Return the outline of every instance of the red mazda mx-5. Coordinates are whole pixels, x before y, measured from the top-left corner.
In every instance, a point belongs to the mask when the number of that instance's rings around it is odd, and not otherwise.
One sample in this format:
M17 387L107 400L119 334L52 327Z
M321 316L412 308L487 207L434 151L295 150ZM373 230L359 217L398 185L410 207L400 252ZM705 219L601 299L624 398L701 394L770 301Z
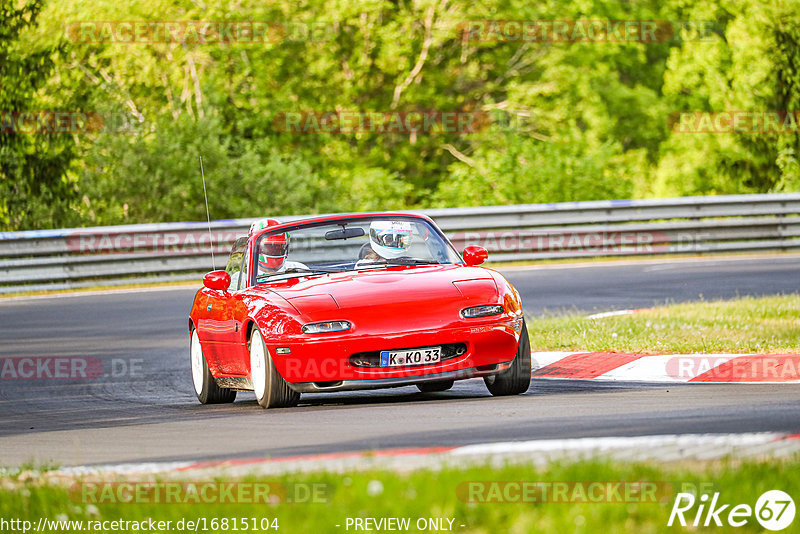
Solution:
M269 218L252 224L249 234L236 240L225 269L206 274L193 302L189 318L190 354L193 384L201 404L232 402L238 390L253 390L261 407L295 406L301 393L381 388L415 384L423 393L448 390L455 380L482 377L492 395L521 394L528 389L531 377L530 349L519 293L500 273L478 266L488 257L485 248L467 247L461 256L430 218L417 214L375 213L319 217L283 224Z

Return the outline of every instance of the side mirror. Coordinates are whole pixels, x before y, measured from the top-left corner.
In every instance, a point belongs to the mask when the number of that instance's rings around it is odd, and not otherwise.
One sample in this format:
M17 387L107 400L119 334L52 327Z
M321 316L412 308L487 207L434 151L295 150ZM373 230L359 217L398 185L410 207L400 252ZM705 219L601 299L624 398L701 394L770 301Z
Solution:
M217 270L207 273L203 278L203 282L204 286L210 289L222 291L226 291L230 287L231 279L229 273L224 270Z
M468 266L474 266L482 264L488 257L488 252L485 248L478 246L473 245L465 248L463 252L463 258L465 262Z

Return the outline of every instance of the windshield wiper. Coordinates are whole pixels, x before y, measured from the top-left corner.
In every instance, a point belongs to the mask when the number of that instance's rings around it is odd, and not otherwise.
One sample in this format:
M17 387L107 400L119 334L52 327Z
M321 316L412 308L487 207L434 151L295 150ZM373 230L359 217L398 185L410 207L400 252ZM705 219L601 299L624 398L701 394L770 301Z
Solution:
M283 275L303 275L326 274L340 272L342 271L316 268L312 269L304 268L292 268L285 271L272 274L265 274L257 276L257 281L264 281L282 279Z
M387 265L392 266L398 266L421 265L437 265L441 263L434 260L429 260L410 258L397 258L399 259L394 259L387 263Z
M379 269L386 268L387 264L384 262L373 262L371 263L367 263L363 265L355 267L353 270L366 270Z
M296 273L331 273L340 272L340 270L331 269L315 268L301 268L295 267L284 271L281 273L277 273L275 274Z

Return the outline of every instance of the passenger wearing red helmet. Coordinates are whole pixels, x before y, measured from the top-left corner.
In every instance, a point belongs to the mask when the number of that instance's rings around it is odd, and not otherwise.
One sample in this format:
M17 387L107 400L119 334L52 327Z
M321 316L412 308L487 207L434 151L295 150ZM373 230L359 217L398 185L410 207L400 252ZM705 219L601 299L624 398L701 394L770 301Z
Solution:
M269 272L269 271L278 272L285 267L289 244L288 236L285 234L276 234L278 235L269 236L262 238L259 251L258 262L260 271Z
M266 275L282 273L290 269L308 269L305 265L299 262L287 260L289 249L289 236L284 233L262 237L258 252L258 275ZM276 219L264 219L251 224L251 233L262 229L280 224Z

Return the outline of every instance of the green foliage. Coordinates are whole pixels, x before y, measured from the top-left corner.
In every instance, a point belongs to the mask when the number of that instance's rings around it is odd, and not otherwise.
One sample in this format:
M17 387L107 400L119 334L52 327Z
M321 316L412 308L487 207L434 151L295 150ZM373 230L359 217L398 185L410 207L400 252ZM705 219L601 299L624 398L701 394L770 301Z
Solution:
M630 174L639 164L644 169L644 163L635 161L636 150L624 154L619 146L610 142L594 147L587 147L582 138L548 139L544 141L534 138L524 138L510 131L499 135L494 133L489 134L506 140L503 151L480 147L471 161L453 163L450 167L450 175L442 181L437 196L438 204L443 207L460 205L513 204L589 200L608 198L627 198L632 196L634 176L620 177Z
M261 213L284 214L304 203L306 211L328 208L317 189L318 178L308 164L298 157L277 152L268 138L257 140L236 138L225 134L221 122L216 118L194 119L182 115L177 120L162 120L153 124L133 125L132 133L122 134L112 132L99 135L86 159L87 165L83 176L84 208L89 219L96 224L117 224L132 220L155 220L162 221L201 220L206 217L199 157L203 156L210 210L215 218L256 217Z
M14 0L0 0L0 97L0 112L3 116L0 137L0 229L39 228L74 220L71 208L77 187L69 172L76 156L73 139L65 134L47 132L38 134L21 132L12 124L16 122L11 112L32 111L46 108L39 92L53 73L56 59L62 55L64 48L57 43L47 46L29 47L22 42L26 33L35 25L42 9L42 0L37 0L21 3ZM77 91L68 96L74 102L81 92Z
M687 43L671 52L664 78L664 92L672 110L737 111L784 111L797 112L800 108L800 14L795 3L773 3L764 1L730 2L718 0L700 4L685 11L688 18L710 18L722 22L720 32L706 42ZM798 175L798 149L800 145L800 130L791 133L672 134L662 145L653 192L658 196L783 191L800 191Z
M108 117L122 117L130 127L65 135L0 135L0 224L13 229L53 226L201 219L204 215L198 157L206 162L212 217L244 217L336 211L565 201L608 198L800 190L800 148L797 134L689 134L669 131L669 114L680 110L799 110L800 93L800 12L794 6L760 0L666 1L566 0L496 0L488 4L450 0L259 2L252 0L225 0L209 4L180 0L149 0L132 5L108 0L48 2L38 19L41 1L32 1L20 10L16 0L2 0L0 110L68 109L96 111ZM686 32L655 42L569 42L465 41L463 22L483 20L575 20L710 21L711 35ZM277 127L282 113L342 111L381 112L424 110L490 113L489 126L476 132L406 132L296 133ZM99 39L80 41L81 29L65 34L64 28L82 21L273 21L269 42L199 43L191 37L184 42L117 43Z

